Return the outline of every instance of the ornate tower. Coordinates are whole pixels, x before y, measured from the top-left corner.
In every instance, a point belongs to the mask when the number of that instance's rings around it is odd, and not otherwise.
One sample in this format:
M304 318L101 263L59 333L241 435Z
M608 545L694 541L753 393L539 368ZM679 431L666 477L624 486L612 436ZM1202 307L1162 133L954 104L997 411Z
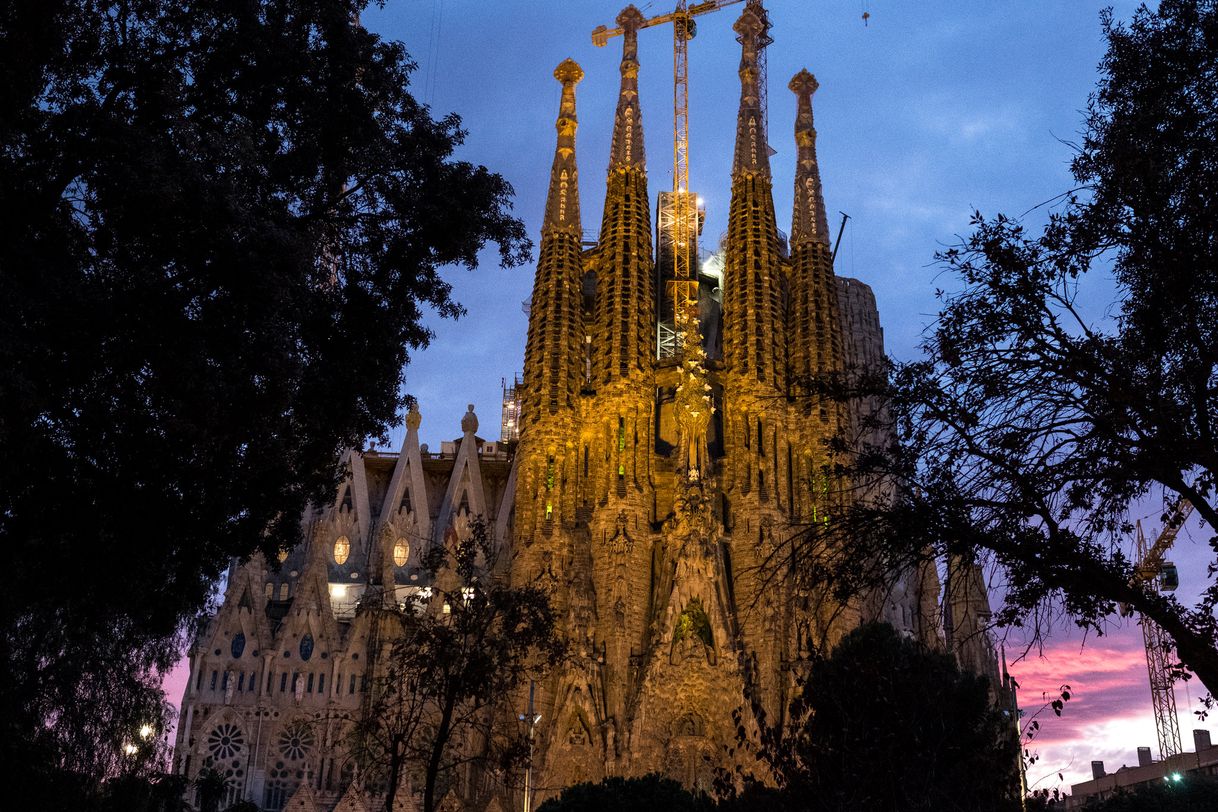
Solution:
M573 496L566 487L572 480L574 462L572 433L577 421L577 399L582 377L582 346L584 335L579 296L581 280L581 229L575 144L576 129L575 86L584 77L581 67L568 58L553 73L562 86L560 109L556 123L557 139L544 218L525 357L522 412L521 455L529 462L520 472L517 500L526 523L517 529L531 540L551 535L556 524L572 522Z
M664 313L655 305L670 296L653 255L638 83L638 33L645 19L633 6L616 19L624 40L601 232L595 247L579 254L573 230L564 232L553 219L561 178L574 178L573 108L560 116L560 156L552 180L533 301L518 462L514 578L548 585L577 657L540 689L536 783L544 795L574 782L662 770L688 784L709 787L714 766L733 763L734 709L763 708L769 720L782 719L795 678L814 651L829 645L861 616L860 608L766 582L767 568L796 523L823 519L833 490L824 479L827 441L845 421L839 410L795 397L795 385L844 368L841 315L830 261L810 105L815 80L804 71L792 83L800 108L791 257L775 218L758 59L768 40L768 18L757 0L750 0L734 27L741 45L741 82L721 312L713 279L689 286L700 300ZM665 324L684 338L673 346L656 342ZM918 609L904 599L893 617L913 617ZM718 335L722 318L723 353L699 334ZM571 348L582 342L583 357L573 365Z

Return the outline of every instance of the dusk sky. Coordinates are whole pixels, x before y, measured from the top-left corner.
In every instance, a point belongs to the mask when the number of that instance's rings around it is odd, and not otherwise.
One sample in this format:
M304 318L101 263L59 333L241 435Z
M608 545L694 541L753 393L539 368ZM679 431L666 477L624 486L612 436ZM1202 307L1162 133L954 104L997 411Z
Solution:
M1098 14L1106 5L1126 19L1137 4L1122 0L999 1L976 3L882 0L769 0L774 43L769 50L769 136L779 228L789 230L794 165L792 75L806 66L821 82L814 103L819 157L831 230L836 233L841 211L850 214L835 270L870 284L877 296L888 352L900 361L917 358L920 336L938 309L934 289L953 285L934 263L934 252L967 232L970 212L1024 214L1031 225L1044 218L1037 206L1071 187L1069 141L1076 139L1104 46ZM402 40L418 63L412 91L438 115L457 112L469 133L459 158L484 164L507 178L516 190L516 210L537 242L553 151L560 88L551 71L568 56L586 71L577 91L579 164L583 228L595 232L599 227L622 40L596 49L589 34L598 24L612 25L623 4L604 0L389 0L383 9L370 8L362 22L386 38ZM1089 778L1091 759L1104 759L1109 769L1136 762L1135 747L1156 744L1139 626L1116 620L1110 634L1087 640L1066 628L1010 668L1022 684L1021 703L1032 712L1064 682L1075 691L1062 719L1041 716L1040 759L1029 771L1029 783L1068 785ZM498 439L500 381L521 371L527 327L521 305L530 295L534 268L499 269L490 250L484 266L471 273L456 269L448 276L468 314L458 322L433 319L433 345L413 358L406 372L407 390L421 401L422 440L432 445L457 436L466 402L475 404L484 438ZM725 228L738 92L739 47L731 30L742 4L698 18L698 35L690 44L691 188L705 198L708 213L702 246L713 250ZM641 94L653 213L656 192L672 188L672 33L666 25L640 32ZM1206 536L1193 522L1182 534L1174 558L1181 566L1182 594L1196 593L1205 576ZM1177 689L1183 736L1189 750L1199 687ZM1100 320L1113 293L1105 279L1096 279L1090 302ZM671 11L671 0L639 5L647 17ZM1024 650L1014 632L1007 647L1012 660Z

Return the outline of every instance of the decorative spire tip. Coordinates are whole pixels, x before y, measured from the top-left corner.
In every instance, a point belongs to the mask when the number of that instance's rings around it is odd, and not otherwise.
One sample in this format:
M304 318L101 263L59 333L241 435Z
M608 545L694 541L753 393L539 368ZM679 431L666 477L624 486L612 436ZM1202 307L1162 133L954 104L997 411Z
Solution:
M581 67L572 58L567 58L557 66L554 72L554 77L565 86L576 84L582 80L584 73Z
M814 75L805 68L799 71L791 80L788 86L790 90L800 97L809 96L813 95L819 88L819 84Z

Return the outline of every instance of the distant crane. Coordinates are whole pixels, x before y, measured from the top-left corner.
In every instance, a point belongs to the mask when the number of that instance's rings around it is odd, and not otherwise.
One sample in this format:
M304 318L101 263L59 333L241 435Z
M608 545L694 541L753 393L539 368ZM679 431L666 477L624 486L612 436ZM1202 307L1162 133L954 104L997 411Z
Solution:
M1172 646L1170 636L1149 617L1144 614L1141 620L1160 756L1163 761L1180 753L1182 749L1171 668L1167 655ZM1169 514L1163 530L1153 544L1148 546L1140 520L1136 525L1138 563L1130 585L1148 584L1157 591L1174 591L1178 585L1178 577L1175 566L1163 559L1173 544L1180 528L1193 510L1193 505L1185 499L1180 499Z
M684 0L678 0L674 11L647 19L640 27L644 28L673 23L674 75L674 125L672 210L661 227L666 226L673 252L673 281L670 290L674 300L674 317L697 301L696 251L691 250L696 238L699 214L695 195L689 189L688 74L688 42L696 33L695 17L736 4L744 0L708 0L690 5ZM602 25L592 31L592 42L599 47L606 45L609 38L623 34L622 28L610 29ZM762 112L764 116L766 78L764 72L760 75ZM759 0L747 0L762 13L763 19L768 20ZM764 62L759 62L759 68L764 69ZM759 53L764 59L764 47Z

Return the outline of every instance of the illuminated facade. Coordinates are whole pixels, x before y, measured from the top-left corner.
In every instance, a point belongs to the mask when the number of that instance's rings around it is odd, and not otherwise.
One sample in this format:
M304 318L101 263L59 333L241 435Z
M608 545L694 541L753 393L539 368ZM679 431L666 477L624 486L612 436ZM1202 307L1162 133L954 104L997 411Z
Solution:
M554 158L531 305L523 380L505 392L501 444L481 440L473 408L461 419L462 437L431 454L417 440L421 415L412 411L399 455L348 453L349 474L330 504L303 517L303 543L274 568L259 560L232 568L222 606L194 647L175 757L177 770L191 776L212 765L228 778L231 800L250 799L264 808L323 812L372 808L345 755L345 727L360 709L368 681L369 624L360 599L396 601L420 586L419 552L481 515L511 555L511 578L548 586L575 654L574 662L539 685L534 782L539 800L572 783L661 770L690 786L708 787L714 767L732 764L736 709L762 708L770 721L781 718L808 660L863 620L882 619L928 642L937 640L938 580L932 571L898 577L891 591L847 605L767 578L769 563L792 527L825 520L843 497L827 441L859 416L799 395L800 380L878 362L885 354L874 298L866 284L834 275L813 128L814 77L802 70L789 83L797 104L794 212L789 240L777 227L757 65L767 23L753 2L734 25L741 44L741 86L727 237L720 251L704 263L688 312L673 303L664 229L653 233L638 89L637 32L643 16L631 6L617 20L624 30L621 81L599 238L590 249L583 241L576 146L578 65L567 59L554 72L562 87ZM485 781L467 780L444 800L446 810L518 809L519 799ZM399 794L400 809L414 808L408 790Z
M818 83L802 70L789 83L797 104L795 202L789 241L777 229L759 82L758 55L766 40L764 12L750 2L734 26L741 44L741 87L727 237L720 253L704 265L684 334L673 302L664 208L673 193L661 193L658 232L652 233L638 91L637 32L644 18L631 6L616 20L624 35L621 79L599 240L587 251L581 245L575 90L583 72L569 59L554 72L562 87L556 146L535 282L525 365L514 526L516 578L549 584L577 651L578 662L543 686L536 783L543 796L575 782L661 770L691 786L709 788L714 768L732 764L726 750L735 744L734 711L756 703L771 721L781 718L808 658L864 619L885 619L917 636L933 637L937 579L906 577L887 596L845 605L765 579L791 527L823 520L844 495L830 476L829 439L855 417L836 406L799 396L799 380L879 360L884 352L873 296L863 283L835 277L816 155L811 99Z

